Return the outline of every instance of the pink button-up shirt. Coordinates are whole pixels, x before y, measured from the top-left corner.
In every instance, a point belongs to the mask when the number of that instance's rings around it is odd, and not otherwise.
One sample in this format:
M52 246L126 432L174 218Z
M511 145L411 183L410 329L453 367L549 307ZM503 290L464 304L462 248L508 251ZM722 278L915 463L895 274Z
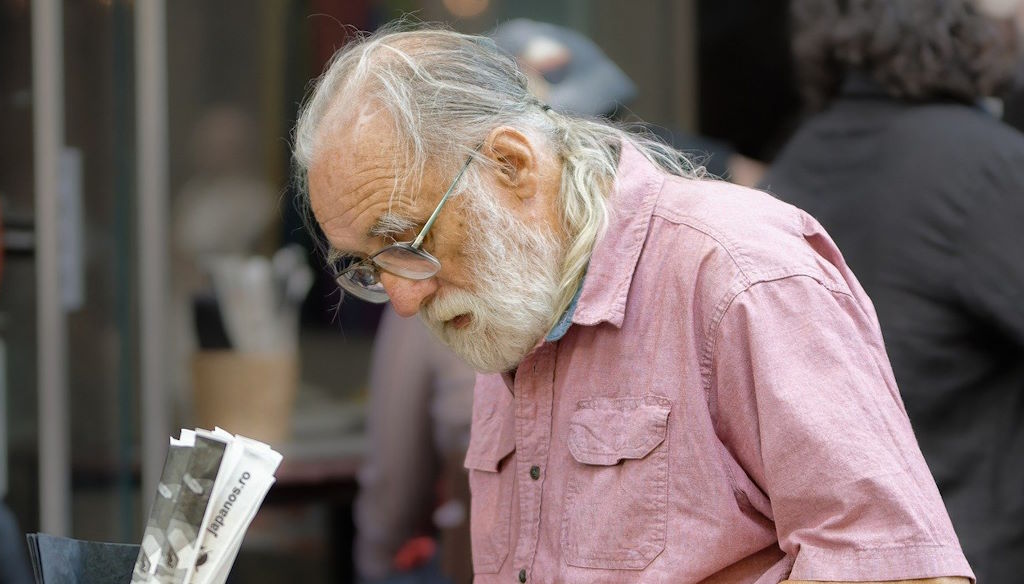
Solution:
M610 227L595 249L570 329L561 340L540 344L519 366L515 375L478 377L469 451L473 561L478 583L716 582L774 584L788 577L811 580L889 580L961 575L973 577L914 437L891 372L872 305L823 229L810 216L765 194L720 182L680 179L660 173L633 148L623 149Z

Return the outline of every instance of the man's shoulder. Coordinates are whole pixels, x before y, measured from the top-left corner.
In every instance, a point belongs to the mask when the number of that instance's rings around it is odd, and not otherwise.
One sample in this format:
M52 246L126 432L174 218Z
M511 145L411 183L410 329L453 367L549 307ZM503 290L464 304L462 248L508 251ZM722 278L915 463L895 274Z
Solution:
M667 180L653 212L655 219L664 222L663 228L652 230L651 235L668 241L651 241L650 245L671 245L706 249L704 268L725 262L734 265L741 277L751 282L769 278L809 271L816 273L821 270L815 251L806 239L822 230L820 226L804 212L764 192L717 180L700 180L672 178Z

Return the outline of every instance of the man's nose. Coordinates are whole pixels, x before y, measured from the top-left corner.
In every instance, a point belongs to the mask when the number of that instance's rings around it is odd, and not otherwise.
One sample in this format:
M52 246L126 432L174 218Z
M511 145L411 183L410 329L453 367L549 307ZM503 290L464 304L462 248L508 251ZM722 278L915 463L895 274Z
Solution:
M387 292L394 310L401 316L408 317L416 315L425 300L437 290L437 283L435 278L429 278L425 280L412 280L393 275L383 271L380 276L381 283Z

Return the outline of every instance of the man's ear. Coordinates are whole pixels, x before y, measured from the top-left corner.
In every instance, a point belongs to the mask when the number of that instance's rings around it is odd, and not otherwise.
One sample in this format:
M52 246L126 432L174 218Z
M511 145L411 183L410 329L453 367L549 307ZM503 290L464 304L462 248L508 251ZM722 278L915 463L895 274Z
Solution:
M497 167L497 180L505 187L511 191L521 200L533 197L537 192L539 177L539 160L533 143L528 136L516 129L508 126L502 126L491 131L484 143L482 153L491 159Z

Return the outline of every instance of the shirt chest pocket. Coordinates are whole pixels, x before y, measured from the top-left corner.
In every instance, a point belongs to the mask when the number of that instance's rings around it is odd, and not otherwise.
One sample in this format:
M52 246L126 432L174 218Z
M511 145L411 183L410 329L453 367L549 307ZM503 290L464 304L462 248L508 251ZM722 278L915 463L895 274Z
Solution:
M566 493L561 542L563 557L569 565L591 568L639 570L646 567L665 548L667 523L668 473L668 445L665 441L671 400L656 396L622 398L596 398L579 402L570 422L568 445L573 461Z

